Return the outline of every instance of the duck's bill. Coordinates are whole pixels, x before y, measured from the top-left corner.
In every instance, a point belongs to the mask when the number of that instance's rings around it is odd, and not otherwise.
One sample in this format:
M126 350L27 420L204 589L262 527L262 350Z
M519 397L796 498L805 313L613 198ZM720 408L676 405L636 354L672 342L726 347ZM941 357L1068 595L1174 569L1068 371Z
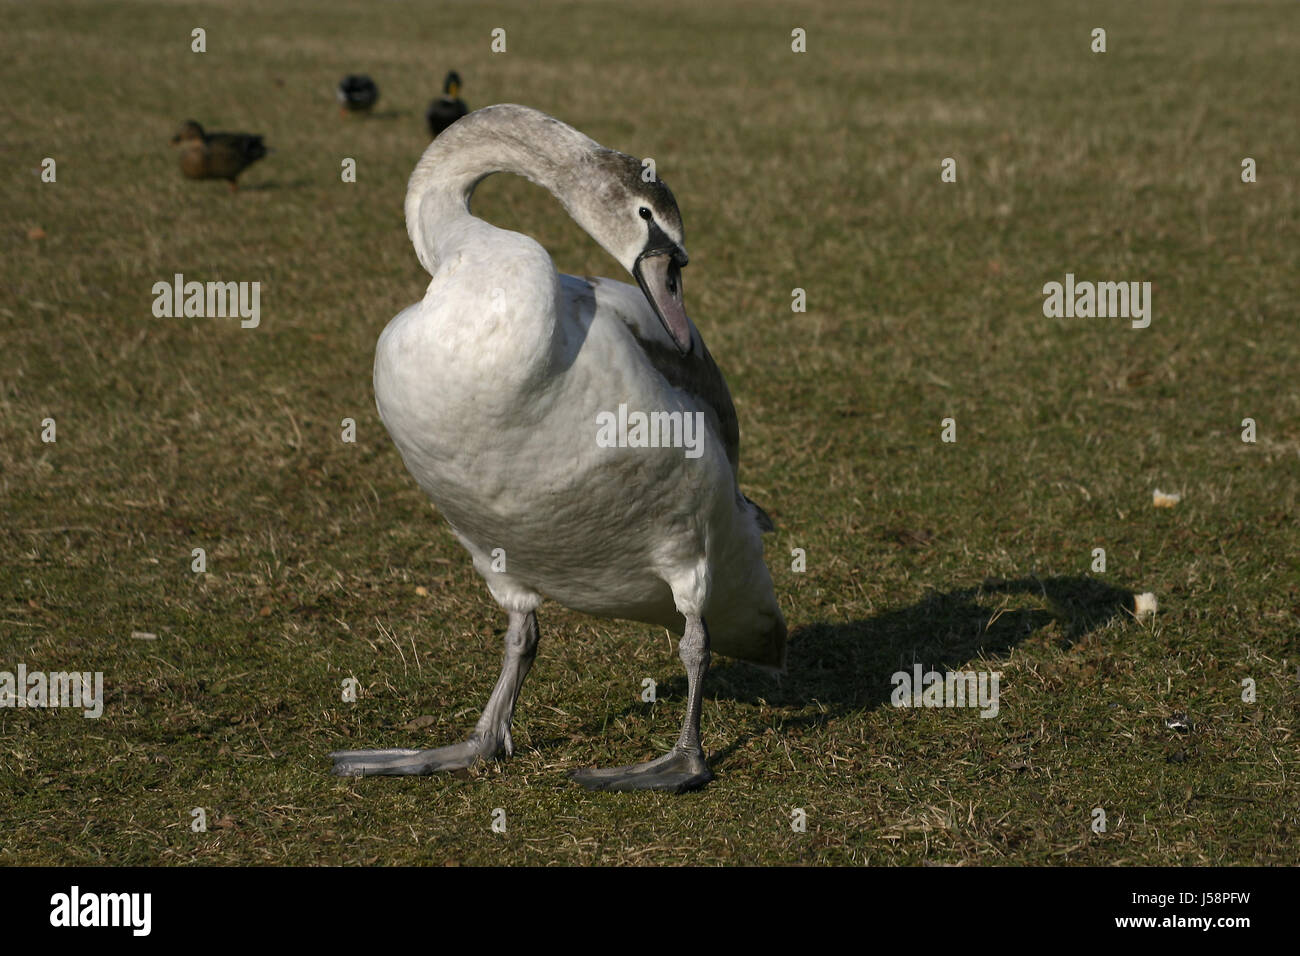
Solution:
M645 254L637 261L633 273L641 288L668 333L682 354L689 352L692 346L691 326L684 308L680 265L672 252Z

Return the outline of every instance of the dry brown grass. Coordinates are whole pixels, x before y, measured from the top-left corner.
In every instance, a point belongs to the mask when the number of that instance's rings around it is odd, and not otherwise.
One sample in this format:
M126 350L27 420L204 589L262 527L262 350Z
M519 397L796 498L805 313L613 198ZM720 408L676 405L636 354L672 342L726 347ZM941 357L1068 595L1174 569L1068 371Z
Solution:
M1293 863L1297 835L1298 413L1297 37L1287 4L1036 4L1016 12L975 4L476 4L446 16L416 4L222 4L89 3L6 6L0 54L6 62L0 380L0 668L104 670L110 700L97 723L62 712L0 710L0 863ZM703 726L719 780L698 795L588 795L563 779L568 767L642 759L666 748L678 725L684 683L664 633L545 609L541 655L523 694L513 761L455 777L338 781L326 775L331 748L444 743L470 727L497 671L503 619L406 473L373 411L369 369L376 335L425 285L401 222L405 179L424 145L421 110L454 65L471 106L518 100L557 114L606 144L654 159L681 202L693 262L685 279L691 310L729 379L743 422L743 484L780 525L768 551L794 637L790 675L780 684L721 660L708 681ZM486 182L475 209L543 241L565 271L616 275L616 267L534 187L503 179ZM261 132L278 152L246 173L241 195L181 179L165 139L185 116L215 128ZM1044 320L1039 289L1065 273L1155 283L1155 321L1142 333L1110 320ZM1003 672L1001 716L889 707L889 675L913 662ZM262 325L152 318L150 286L173 275L262 282ZM376 118L340 121L332 84L352 69L372 72L383 91ZM1119 610L1130 590L1156 592L1162 611L1146 625ZM1177 509L1151 508L1154 486L1185 492ZM1259 160L1260 183L1243 187L1236 174L1243 155ZM1088 29L1108 27L1111 53L1087 53ZM809 30L810 53L789 54L791 26ZM942 157L959 159L959 184L938 183ZM509 54L488 52L491 27L508 28ZM357 706L338 700L347 675L365 687ZM958 418L958 444L938 442L940 418ZM58 184L39 183L41 157L58 158ZM659 705L638 702L644 676L660 682ZM193 26L208 29L208 54L187 52ZM1257 446L1237 438L1243 416L1261 423ZM190 808L208 809L209 833L190 832ZM338 181L343 156L358 159L359 182ZM793 547L808 549L808 573L788 572ZM339 442L341 418L357 419L358 444ZM808 290L809 313L789 313L794 286ZM58 444L38 440L43 417L58 419ZM209 574L189 572L195 546L208 549ZM1087 571L1096 546L1108 549L1107 575ZM1164 727L1173 711L1191 716L1188 736ZM1089 831L1092 808L1107 809L1108 833ZM809 811L808 833L790 831L793 807ZM1258 681L1258 702L1241 702L1242 678ZM495 807L507 809L508 833L489 830Z

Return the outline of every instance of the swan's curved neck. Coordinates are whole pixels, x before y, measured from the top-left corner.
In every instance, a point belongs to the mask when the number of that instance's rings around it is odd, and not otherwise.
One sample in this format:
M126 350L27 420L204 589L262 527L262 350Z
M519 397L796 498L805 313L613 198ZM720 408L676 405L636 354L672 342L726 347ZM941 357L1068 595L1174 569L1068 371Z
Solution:
M474 218L469 211L470 198L479 182L495 172L515 173L552 192L574 219L590 233L590 196L585 184L590 174L590 161L601 148L596 142L566 124L530 108L500 104L471 113L447 129L427 149L410 177L405 204L408 232L422 265L432 274L462 238L457 227Z

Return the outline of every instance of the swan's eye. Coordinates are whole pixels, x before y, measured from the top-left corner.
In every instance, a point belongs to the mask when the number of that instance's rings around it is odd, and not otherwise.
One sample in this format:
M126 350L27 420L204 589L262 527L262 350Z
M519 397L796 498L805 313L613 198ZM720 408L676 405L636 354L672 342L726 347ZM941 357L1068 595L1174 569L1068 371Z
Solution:
M652 218L652 214L650 210L646 207L643 206L639 208L639 214L641 218L648 221Z

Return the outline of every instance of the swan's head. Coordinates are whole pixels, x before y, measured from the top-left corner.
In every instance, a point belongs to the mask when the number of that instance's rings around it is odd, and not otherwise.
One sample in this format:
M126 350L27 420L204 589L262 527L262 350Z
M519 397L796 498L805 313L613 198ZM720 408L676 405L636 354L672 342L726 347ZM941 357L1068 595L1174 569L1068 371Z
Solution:
M600 215L589 218L586 224L593 237L633 275L659 318L681 352L688 352L692 344L691 327L684 308L681 275L681 269L688 263L681 217L672 191L653 173L653 168L630 156L612 150L600 149L596 162L600 168L594 200L599 203Z

